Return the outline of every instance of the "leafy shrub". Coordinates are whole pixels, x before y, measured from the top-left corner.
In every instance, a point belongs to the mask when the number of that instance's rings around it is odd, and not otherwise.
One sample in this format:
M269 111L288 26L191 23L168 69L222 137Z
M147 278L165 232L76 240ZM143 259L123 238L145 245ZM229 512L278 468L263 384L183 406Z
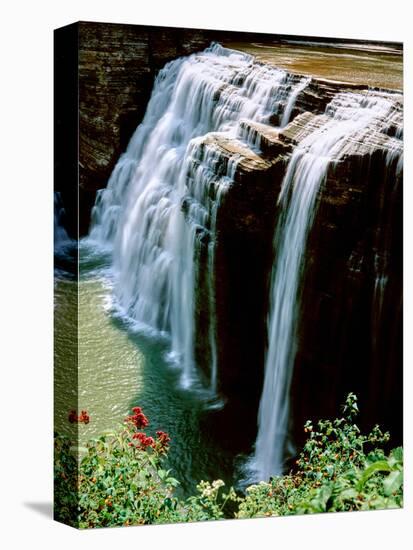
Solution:
M62 437L56 437L57 453L61 457L57 462L55 476L56 481L55 491L57 518L74 526L81 528L177 521L175 510L177 503L173 496L173 490L178 484L177 480L169 476L169 472L162 468L162 461L168 449L169 437L165 432L157 432L156 439L139 430L148 426L148 420L139 407L133 409L134 414L128 417L123 429L116 433L105 435L88 443L86 453L81 459L77 469L73 465L76 460L70 455L68 442ZM78 505L74 511L74 501ZM65 485L59 480L66 480Z
M238 498L235 490L231 487L228 493L220 493L220 488L225 486L223 481L219 479L212 482L202 481L197 486L198 494L188 498L183 507L184 511L184 515L181 521L202 521L212 519L221 519L225 517L225 507L228 502L237 502Z
M55 434L54 445L54 495L55 499L54 506L54 516L56 520L70 525L77 526L76 519L77 515L78 495L77 491L78 475L78 463L72 451L70 440L66 437Z
M232 487L226 494L221 491L223 480L201 481L197 487L197 494L184 500L176 498L174 492L179 483L163 466L170 442L168 434L159 430L154 437L143 431L150 423L139 407L134 408L121 430L89 442L84 456L78 461L72 451L71 442L64 436L55 436L55 516L57 520L82 528L211 520L230 516L227 505L231 503L233 516L243 518L337 511L394 508L403 506L403 453L401 448L394 449L387 457L379 445L388 442L389 436L376 426L370 434L363 436L354 421L358 411L356 397L349 393L343 410L344 418L320 421L316 430L311 422L307 422L304 429L309 435L302 452L297 460L296 471L246 488L246 495L237 495Z
M223 506L227 500L235 495L233 490L222 500L218 493L224 484L220 479L210 483L202 481L198 486L198 494L185 501L177 499L174 495L174 490L180 483L170 475L170 471L162 468L162 463L167 453L170 439L166 432L158 431L155 438L140 430L148 426L148 420L140 408L135 407L131 416L127 417L124 428L116 433L104 435L89 442L85 454L78 464L71 450L71 442L64 436L55 436L55 518L76 527L85 528L204 520L223 518Z
M362 435L354 420L358 413L357 401L355 395L350 393L343 409L344 417L332 421L324 420L318 422L318 428L315 430L311 422L307 422L304 429L309 435L302 452L297 462L297 471L288 475L273 478L267 483L262 483L248 487L246 497L240 503L237 517L275 516L308 513L396 508L403 506L403 448L394 449L388 457L378 446L389 441L389 433L383 433L377 425L368 436Z

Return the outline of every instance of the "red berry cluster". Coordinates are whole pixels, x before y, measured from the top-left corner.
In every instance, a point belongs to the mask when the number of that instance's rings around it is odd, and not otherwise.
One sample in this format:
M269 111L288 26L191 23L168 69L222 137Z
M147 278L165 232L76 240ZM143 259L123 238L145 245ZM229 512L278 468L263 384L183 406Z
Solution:
M138 433L133 434L132 439L137 440L139 441L134 445L134 443L129 443L130 446L134 446L137 448L141 448L154 447L155 442L153 438L149 436L142 432L138 432Z
M160 431L156 431L157 438L155 439L142 431L138 431L132 435L132 441L127 444L131 447L143 450L148 448L152 448L156 451L163 453L167 451L170 438L166 432ZM135 407L132 409L133 415L125 417L125 422L132 425L137 430L148 427L149 422L147 418L140 407Z
M70 423L81 423L88 424L90 421L90 417L87 411L86 410L82 410L79 416L77 414L75 410L71 410L68 415L68 419Z
M80 415L78 419L78 422L82 423L87 424L90 422L90 417L87 411L86 410L82 410Z
M125 422L132 423L137 429L144 428L148 426L149 422L147 418L142 411L143 410L139 407L133 407L132 410L134 414L127 417L126 416Z

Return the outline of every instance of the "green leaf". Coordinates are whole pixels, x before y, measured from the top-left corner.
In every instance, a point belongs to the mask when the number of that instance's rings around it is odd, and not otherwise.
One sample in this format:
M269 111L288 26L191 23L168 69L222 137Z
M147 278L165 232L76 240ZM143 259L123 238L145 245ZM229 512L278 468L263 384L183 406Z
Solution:
M317 492L316 496L311 501L311 507L314 512L326 511L326 506L328 501L332 494L332 489L328 486L322 486Z
M180 482L174 478L171 477L166 479L166 483L167 483L173 486L174 487L176 487L180 485Z
M382 460L373 463L363 472L360 479L357 484L357 490L361 491L368 479L377 472L390 472L391 469L387 461Z
M88 506L93 510L98 509L99 507L99 503L92 499L90 499L88 503Z
M157 462L153 456L149 456L148 459L149 462L154 469L158 468L157 467Z
M173 504L171 499L169 498L165 498L164 501L164 506L169 509L172 509L172 504Z
M396 466L400 468L403 464L403 449L400 447L397 448L392 450L392 451L388 460L389 463L392 467Z
M383 483L384 493L386 496L390 496L394 493L399 489L403 482L403 471L392 471L386 478Z
M358 493L355 489L351 488L350 488L342 491L339 496L342 500L350 500L357 499L358 495Z
M102 434L103 434L100 439L101 441L105 441L105 438L108 437L115 437L116 435L114 431L112 430L107 430L102 432Z
M394 458L399 461L402 462L403 460L403 449L402 447L398 447L394 449L393 449L391 453Z

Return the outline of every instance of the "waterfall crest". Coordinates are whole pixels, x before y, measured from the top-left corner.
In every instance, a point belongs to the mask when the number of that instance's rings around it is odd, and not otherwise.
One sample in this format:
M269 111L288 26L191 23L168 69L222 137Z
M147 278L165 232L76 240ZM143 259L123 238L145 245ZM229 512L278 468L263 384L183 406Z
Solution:
M297 321L299 314L299 303L300 283L304 267L307 238L317 209L317 198L322 189L330 163L340 160L346 153L350 145L362 148L373 132L386 133L386 124L394 109L394 101L391 95L373 91L359 92L338 92L327 106L321 123L302 140L293 151L282 185L278 201L279 207L278 221L274 239L274 262L272 271L267 325L268 343L265 365L264 384L260 402L258 418L258 433L255 445L255 453L249 465L253 477L257 480L267 480L270 476L282 474L286 456L291 448L288 436L290 417L289 411L290 403L289 394L295 358Z
M206 385L212 394L216 393L218 385L214 269L219 205L227 189L232 185L238 158L236 154L222 169L217 148L207 135L217 134L244 141L248 147L256 149L259 144L250 142L240 129L239 122L245 119L267 124L274 114L280 121L287 102L291 113L292 102L287 99L303 83L302 79L288 75L285 71L255 62L252 56L224 48L218 44L213 44L203 52L176 60L166 65L157 76L145 116L113 171L106 189L99 192L92 214L92 223L89 239L111 251L117 298L123 313L142 326L169 335L171 342L171 357L181 368L182 387L192 387L198 384L200 374L196 366L194 339L195 335L194 316L200 254L206 252L210 361L209 376Z

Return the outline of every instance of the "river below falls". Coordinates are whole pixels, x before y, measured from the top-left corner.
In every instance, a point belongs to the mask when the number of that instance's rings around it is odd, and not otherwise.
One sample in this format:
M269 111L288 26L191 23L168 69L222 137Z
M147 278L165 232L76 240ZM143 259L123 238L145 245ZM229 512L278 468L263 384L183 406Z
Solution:
M153 436L156 430L168 431L172 441L166 465L181 484L179 491L182 496L193 494L199 481L221 478L227 483L233 483L234 453L222 448L214 428L214 412L199 395L179 388L179 369L172 367L167 361L168 341L164 338L138 330L119 314L113 306L113 288L105 256L84 243L80 245L80 284L60 273L55 282L55 431L75 437L78 429L79 446L84 447L87 441L120 427L133 406L141 406L151 422L146 432ZM91 423L75 425L68 423L68 415L71 409L88 410ZM78 360L75 354L78 347ZM76 391L76 378L79 392Z

